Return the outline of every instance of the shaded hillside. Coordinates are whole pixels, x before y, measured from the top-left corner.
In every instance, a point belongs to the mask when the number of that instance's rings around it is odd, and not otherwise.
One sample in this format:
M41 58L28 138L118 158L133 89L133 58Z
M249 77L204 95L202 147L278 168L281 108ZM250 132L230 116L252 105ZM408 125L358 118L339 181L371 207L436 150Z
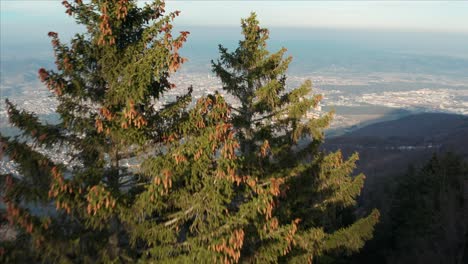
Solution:
M373 124L347 134L346 137L350 137L354 138L359 137L366 137L373 136L381 138L404 137L425 137L431 137L435 136L448 135L455 131L466 129L468 129L468 116L440 113L425 113L415 115L407 116L401 119L384 122Z
M394 177L388 177L388 181L384 181L380 184L387 187L387 191L374 195L373 199L367 202L368 208L379 207L382 213L373 238L358 255L354 256L352 263L374 263L391 264L395 263L410 264L468 263L468 221L466 221L468 214L468 162L464 162L456 155L448 153L441 155L435 155L421 167L413 167L404 174Z
M363 252L353 263L440 263L438 257L450 255L446 252L433 255L427 254L430 250L423 254L425 262L420 261L420 255L409 252L403 252L401 256L395 241L406 241L400 236L394 239L390 236L397 232L391 229L393 221L394 210L404 208L394 203L403 195L399 192L402 182L410 181L408 174L416 168L422 168L429 160L433 160L434 153L442 154L446 152L453 152L468 161L468 116L437 113L427 113L408 116L395 120L377 123L357 129L342 136L328 139L323 146L328 151L334 151L340 148L346 157L355 152L359 152L360 159L357 165L356 172L364 172L367 177L360 199L360 209L366 211L375 208L379 209L381 217L374 239L367 245ZM409 189L410 196L416 192L425 193L421 184L417 184ZM410 249L417 244L422 248L426 248L423 242L431 239L421 239L417 242L412 242L406 247ZM441 210L440 215L449 219L455 214ZM408 215L407 211L412 212L412 207L403 213L411 224L414 217ZM437 219L433 223L438 224L445 223L445 218ZM422 178L421 182L427 182L427 178ZM440 197L430 193L429 197ZM448 226L455 225L447 220ZM447 196L453 205L452 197ZM388 250L393 247L394 253ZM448 238L454 238L451 234ZM434 261L428 262L428 258ZM446 263L456 263L450 261Z
M332 151L341 149L346 156L357 151L360 155L360 160L358 164L358 171L366 173L369 178L402 173L405 171L410 164L416 165L423 161L427 160L434 152L445 152L449 151L457 153L465 158L468 157L468 116L438 113L427 113L407 116L397 120L387 121L370 125L356 130L339 137L329 138L325 143L323 147L327 150ZM367 179L371 181L374 179Z

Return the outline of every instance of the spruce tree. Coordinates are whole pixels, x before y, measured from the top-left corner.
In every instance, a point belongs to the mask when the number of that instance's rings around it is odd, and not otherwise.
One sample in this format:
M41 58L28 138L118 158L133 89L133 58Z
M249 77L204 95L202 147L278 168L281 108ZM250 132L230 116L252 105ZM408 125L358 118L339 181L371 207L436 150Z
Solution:
M223 97L217 94L202 98L192 107L190 92L161 107L159 101L165 91L173 87L169 80L170 74L176 71L184 60L178 53L189 32L181 32L178 37L172 37L172 21L179 13L165 14L164 3L160 1L140 7L130 0L95 0L87 2L77 0L73 3L65 2L66 12L88 28L86 33L76 35L69 44L60 42L57 33L49 33L55 53L57 69L53 71L39 69L39 76L58 101L57 113L60 118L57 124L44 123L35 114L18 109L10 100L6 102L10 123L21 130L21 135L11 138L1 136L1 147L6 157L16 162L19 174L2 176L2 197L7 207L6 218L19 231L15 242L2 242L2 262L32 261L70 263L133 262L181 263L194 262L276 262L294 257L310 259L337 248L356 250L370 234L376 216L363 219L345 229L315 223L320 219L324 222L336 223L336 214L329 210L354 203L356 180L347 177L354 163L342 161L339 154L321 157L314 155L314 165L302 164L271 173L279 159L295 153L287 148L276 149L275 134L271 134L271 149L265 143L260 150L265 172L260 175L253 166L254 158L250 153L257 152L258 146L251 144L248 153L241 131L231 124L233 113ZM297 199L292 202L286 198L292 196L284 187L301 184L294 179L314 182L309 187L317 190L318 196L297 194ZM67 160L51 159L50 152L60 152ZM316 168L315 177L299 177L311 173ZM291 93L289 101L299 100ZM311 206L297 207L305 203Z
M312 93L311 81L306 81L297 89L286 90L286 73L292 57L285 58L286 48L270 54L266 47L269 34L267 29L261 28L255 14L246 19L242 19L242 32L244 39L239 42L239 47L232 53L220 45L220 59L212 63L213 72L221 79L223 90L235 98L232 106L232 121L240 147L239 151L238 168L240 174L249 176L260 186L270 185L275 187L274 195L269 200L268 214L264 217L254 217L246 227L244 247L241 259L260 263L284 261L302 263L307 261L328 260L334 256L342 256L359 250L372 236L374 226L378 220L379 213L375 210L369 215L354 222L349 216L364 183L364 175L350 176L358 158L357 153L345 161L340 152L326 154L319 150L320 143L324 140L323 132L332 119L333 112L318 117L312 113L323 97ZM246 196L241 196L236 204L246 200ZM285 232L284 228L289 225L293 227Z
M212 224L210 214L223 213L221 206L212 210L204 209L206 203L216 206L226 200L213 203L208 199L218 199L210 194L223 191L226 183L220 180L217 185L207 185L215 175L226 175L235 142L226 120L229 112L221 96L217 95L202 99L188 111L192 89L172 102L159 106L164 92L174 87L169 78L185 60L178 53L189 33L184 31L176 36L172 35L172 22L179 12L166 14L164 2L159 1L139 7L134 0L96 0L84 2L78 0L74 2L62 1L67 13L87 28L86 33L75 35L69 43L63 43L55 32L50 32L57 70L39 69L39 77L57 100L58 123L52 124L43 121L35 114L20 109L7 99L6 104L10 123L22 132L12 139L0 134L2 153L17 165L19 174L15 175L2 175L2 197L6 207L5 218L19 231L15 241L1 241L0 259L6 262L50 262L67 263L134 262L138 259L169 262L191 252L200 259L207 259L221 254L209 248L210 236L207 235L192 243L189 234L203 233ZM63 159L52 159L50 153L61 152Z

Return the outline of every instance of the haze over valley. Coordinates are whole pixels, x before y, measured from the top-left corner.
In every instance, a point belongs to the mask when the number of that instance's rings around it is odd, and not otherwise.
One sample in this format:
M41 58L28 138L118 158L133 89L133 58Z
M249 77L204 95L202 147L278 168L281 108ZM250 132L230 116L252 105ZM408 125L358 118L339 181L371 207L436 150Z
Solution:
M428 112L441 112L468 115L468 76L464 73L468 72L468 35L436 33L378 32L366 30L343 30L270 28L272 38L269 43L269 49L276 50L283 46L288 48L288 55L293 56L287 81L290 88L295 88L307 79L313 80L314 92L324 96L321 106L322 111L335 110L337 115L330 129L339 132L346 128L357 126L381 119L394 118L411 113ZM1 53L9 55L2 57L1 93L3 98L7 97L18 105L41 115L47 115L53 112L55 104L54 99L48 97L48 90L37 80L37 69L41 67L53 68L51 51L48 43L17 49L6 40ZM183 55L189 60L173 78L177 88L168 92L163 100L169 101L182 93L193 84L195 98L221 89L219 79L211 73L210 60L217 60L217 45L222 44L229 48L236 47L240 31L236 28L211 28L196 27L191 30L190 40L182 51ZM450 54L442 55L441 40L454 46ZM2 128L6 126L6 112L1 110L0 115Z

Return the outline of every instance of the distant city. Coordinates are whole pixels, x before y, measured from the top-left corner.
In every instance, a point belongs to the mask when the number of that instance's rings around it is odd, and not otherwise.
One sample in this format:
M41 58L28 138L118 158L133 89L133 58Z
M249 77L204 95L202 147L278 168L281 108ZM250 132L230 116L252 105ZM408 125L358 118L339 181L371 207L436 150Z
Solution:
M376 118L394 110L406 110L412 112L442 112L468 115L468 78L451 79L430 75L414 75L408 76L389 73L378 73L362 76L305 75L288 75L288 88L296 87L308 79L312 80L314 87L314 93L322 94L324 98L321 104L322 111L336 110L336 117L331 128L343 128L356 125L369 118ZM23 80L18 76L10 78L4 78L2 84L2 97L7 97L21 108L35 113L45 118L55 111L56 101L42 84L35 80ZM219 78L209 73L205 74L183 71L173 76L173 81L176 85L175 89L167 91L159 103L164 104L174 100L178 96L186 92L189 85L194 87L193 96L195 100L201 97L218 91L224 94L231 103L236 104L229 96L223 93ZM0 109L1 127L7 126L5 109L3 103ZM361 120L355 117L361 115Z
M287 88L297 87L307 79L312 80L314 93L322 94L324 98L314 114L335 110L335 118L327 132L331 136L337 136L369 124L381 121L396 119L406 115L425 112L438 112L468 115L468 46L461 47L464 43L459 41L461 37L457 35L454 41L458 46L444 54L430 40L445 37L447 43L451 43L450 35L407 34L366 32L313 30L300 30L271 29L272 40L269 47L272 52L285 45L293 59L287 78ZM22 109L36 113L43 121L51 123L58 122L54 113L57 103L45 86L37 80L37 70L41 67L54 68L50 46L43 44L31 49L27 44L22 48L7 44L2 49L1 74L0 78L2 99L8 98ZM237 41L238 29L230 28L211 31L199 28L194 28L182 54L190 60L171 78L177 87L167 92L158 104L164 104L173 100L177 96L186 92L189 86L193 86L193 94L194 100L216 91L221 91L221 82L210 72L210 60L218 57L217 44L221 43L229 48L236 47ZM7 135L13 135L18 132L8 125L4 102L0 106L0 131ZM0 165L0 173L14 170L14 165L3 159ZM379 37L389 34L393 37L387 42L375 39L376 33ZM47 153L60 160L60 153ZM227 100L235 106L236 102L228 95Z

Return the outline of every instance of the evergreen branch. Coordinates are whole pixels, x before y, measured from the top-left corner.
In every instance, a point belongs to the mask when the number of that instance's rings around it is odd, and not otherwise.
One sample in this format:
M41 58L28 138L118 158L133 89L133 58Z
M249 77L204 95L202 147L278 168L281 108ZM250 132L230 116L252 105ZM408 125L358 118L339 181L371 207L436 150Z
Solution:
M193 206L190 207L190 208L186 210L182 213L183 215L184 216L176 217L175 218L165 222L163 225L166 227L171 225L175 223L181 219L181 218L186 216L188 214L193 211L195 207ZM177 214L179 214L178 212Z
M287 109L281 109L281 110L274 112L272 112L272 113L265 116L261 117L257 119L252 120L252 122L258 122L263 120L268 119L275 116L285 113Z
M372 238L375 225L376 225L380 218L380 214L378 210L374 209L366 218L362 218L347 228L343 228L327 236L324 242L324 251L329 251L334 250L339 248L343 248L347 249L349 253L354 252L358 250L364 246L364 242Z
M28 136L33 139L38 143L42 145L50 145L57 141L62 141L66 138L61 134L59 126L57 125L42 124L37 116L33 113L26 112L25 110L18 110L15 105L6 98L7 109L10 123L14 125L18 128L22 130L23 136Z
M240 114L244 113L245 112L241 110L232 106L230 106L230 109L234 110Z

